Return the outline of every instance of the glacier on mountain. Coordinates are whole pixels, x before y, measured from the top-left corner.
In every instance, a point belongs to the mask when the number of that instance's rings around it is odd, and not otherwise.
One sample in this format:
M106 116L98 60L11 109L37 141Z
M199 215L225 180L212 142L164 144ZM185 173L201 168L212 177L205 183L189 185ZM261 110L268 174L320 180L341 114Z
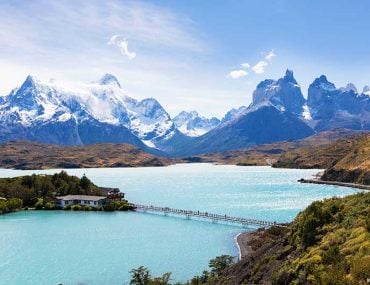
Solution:
M87 120L93 120L111 125L123 126L130 130L147 145L155 146L156 141L171 137L175 129L175 127L169 115L163 108L154 98L150 98L139 101L126 95L118 81L113 75L105 74L99 81L87 84L82 83L76 84L72 84L60 83L54 80L50 82L43 82L31 76L28 76L22 86L13 90L8 96L4 97L0 109L0 118L4 124L19 125L25 127L29 127L49 122L63 122L71 120L78 124Z
M195 137L200 136L208 132L216 127L220 124L220 120L214 117L210 119L200 115L195 111L185 112L187 111L183 111L173 118L173 121L177 129L184 134L188 136Z

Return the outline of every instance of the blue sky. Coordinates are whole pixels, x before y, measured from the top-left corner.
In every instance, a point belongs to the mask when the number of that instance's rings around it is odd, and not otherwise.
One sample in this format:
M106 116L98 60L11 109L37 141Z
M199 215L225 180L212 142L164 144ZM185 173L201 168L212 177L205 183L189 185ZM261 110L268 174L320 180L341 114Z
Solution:
M370 24L368 17L370 10L370 1L365 0L353 1L293 1L289 0L269 1L258 0L240 1L195 0L179 1L120 1L116 0L100 1L50 1L44 0L20 1L0 1L0 94L5 95L14 87L20 85L28 73L46 80L52 78L70 81L95 81L104 73L111 73L117 76L125 90L135 98L155 97L173 115L182 110L196 110L208 116L222 116L229 108L250 104L254 87L264 78L280 78L287 68L292 68L305 96L309 84L319 75L324 74L339 87L353 81L360 91L365 84L370 84Z

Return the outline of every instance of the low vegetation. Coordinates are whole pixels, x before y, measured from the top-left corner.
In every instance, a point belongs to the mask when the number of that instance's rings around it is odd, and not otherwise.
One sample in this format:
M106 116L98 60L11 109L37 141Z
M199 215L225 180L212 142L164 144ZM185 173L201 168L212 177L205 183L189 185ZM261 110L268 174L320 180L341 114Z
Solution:
M222 273L225 269L235 263L235 258L231 256L227 255L222 255L210 260L209 265L209 270L204 270L200 276L195 276L189 281L182 283L178 282L174 283L179 285L204 284L209 282L213 283L219 281L223 278ZM141 266L137 268L130 271L131 277L130 285L168 285L172 284L171 279L171 273L169 272L164 273L162 276L154 277L153 278L148 268Z
M326 168L321 180L346 182L370 185L370 134L363 134L357 136L339 140L327 144L302 148L299 148L286 152L280 156L276 163L273 164L274 167L297 168Z
M297 216L297 217L287 230L274 228L252 234L249 243L254 250L248 257L237 264L228 268L223 273L222 280L227 280L232 276L236 276L238 283L253 284L366 284L370 274L370 193L361 193L343 198L334 198L313 203Z
M81 179L75 176L70 176L65 171L52 175L34 175L11 178L0 178L0 214L7 213L23 208L33 208L37 210L52 210L59 208L54 204L56 196L73 195L94 195L101 196L102 194L99 188L94 184L84 175ZM83 211L126 211L130 209L128 202L125 200L121 201L114 201L101 207L92 207L88 206L72 205L64 208L64 210Z
M343 198L334 198L314 202L297 216L295 220L286 228L275 227L265 230L261 229L249 234L248 243L252 251L241 261L234 263L233 258L228 256L217 257L210 262L211 271L205 271L201 276L196 276L183 284L231 284L317 284L350 285L367 284L370 277L370 193L361 193ZM133 277L131 284L137 285L151 284L170 284L170 279L165 277L170 277L170 272L158 279L152 279L148 270L144 268L145 274L140 276L149 276L148 282L142 282L143 277L139 283L136 276L137 271L132 271ZM158 283L154 282L154 280L162 280Z
M191 157L184 159L191 162L209 162L223 164L231 164L247 166L252 165L262 166L263 165L270 165L275 163L288 152L298 150L298 155L303 149L315 146L323 146L331 143L339 139L347 138L356 135L355 131L343 129L336 129L330 131L322 132L300 140L279 142L255 146L243 149L220 152ZM304 168L326 168L324 164L320 163L315 165L308 165ZM293 163L291 166L287 165L275 165L278 167L293 167ZM297 168L302 168L300 164ZM317 163L314 159L313 163Z
M149 154L132 145L124 144L115 144L109 143L80 146L64 146L25 141L14 141L0 144L0 168L27 169L39 169L62 168L87 168L110 167L127 167L150 166L164 166L173 163L171 160Z
M17 198L12 198L8 200L0 200L0 214L3 214L12 212L22 208L23 206L23 202L21 199Z

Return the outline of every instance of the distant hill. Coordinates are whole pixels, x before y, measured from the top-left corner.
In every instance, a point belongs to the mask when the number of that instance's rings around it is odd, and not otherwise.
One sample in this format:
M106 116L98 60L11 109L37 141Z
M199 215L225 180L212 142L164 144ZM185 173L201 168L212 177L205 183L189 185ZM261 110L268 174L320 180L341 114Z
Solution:
M370 185L370 133L366 133L360 135L348 137L344 139L340 139L334 142L320 145L313 145L306 147L297 148L283 153L273 165L274 167L293 168L326 168L321 180L348 182Z
M327 169L322 176L322 180L336 181L349 182L370 185L370 134L361 137L355 140L349 152L339 160L332 166Z
M275 163L288 152L294 152L295 150L315 146L319 146L327 144L343 138L352 137L359 133L355 131L346 129L336 129L319 133L318 133L303 139L278 142L269 144L264 144L242 149L219 152L196 156L192 156L185 158L189 161L208 162L223 164L248 165L270 165ZM311 165L307 165L307 167L302 167L302 165L296 165L297 168L327 168L324 164L319 164L320 167L314 167ZM279 165L275 164L276 167L294 167L293 163L290 165Z
M44 144L26 141L14 141L0 144L0 167L4 168L27 169L69 168L83 168L106 167L127 167L150 166L164 166L173 163L171 160L149 154L134 146L126 144L114 144L108 143L83 146L64 146L48 144Z

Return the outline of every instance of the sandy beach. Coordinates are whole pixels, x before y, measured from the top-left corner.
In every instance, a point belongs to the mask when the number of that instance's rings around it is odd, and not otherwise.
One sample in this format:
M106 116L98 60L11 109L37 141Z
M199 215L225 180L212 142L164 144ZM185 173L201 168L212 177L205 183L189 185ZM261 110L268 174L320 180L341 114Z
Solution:
M251 237L251 233L253 233L253 230L252 232L248 232L240 233L235 237L236 242L239 252L239 260L243 259L249 254L253 251L252 250L251 246L248 245L248 241L249 242Z

